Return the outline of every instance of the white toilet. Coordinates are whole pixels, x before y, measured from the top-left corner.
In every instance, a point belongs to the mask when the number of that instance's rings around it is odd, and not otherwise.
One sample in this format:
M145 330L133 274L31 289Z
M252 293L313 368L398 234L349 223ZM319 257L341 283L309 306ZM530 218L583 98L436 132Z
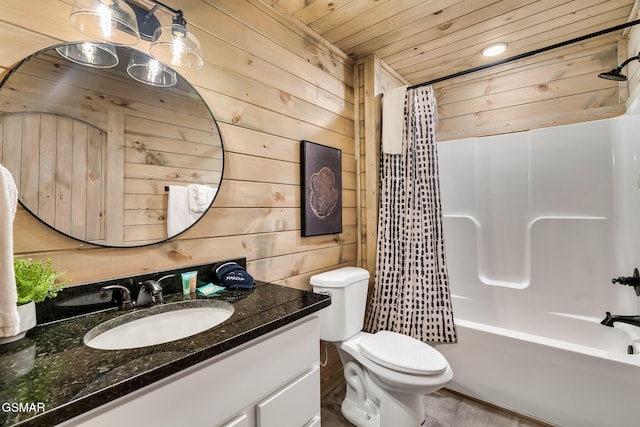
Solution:
M322 340L335 343L344 366L344 374L347 385L346 397L341 406L343 415L353 424L360 427L407 427L424 425L425 419L423 396L441 388L454 377L452 371L445 357L431 346L413 338L393 332L383 331L373 334L362 332L367 296L369 274L367 270L354 267L345 267L312 276L310 282L315 292L332 295L331 305L320 312L320 336Z

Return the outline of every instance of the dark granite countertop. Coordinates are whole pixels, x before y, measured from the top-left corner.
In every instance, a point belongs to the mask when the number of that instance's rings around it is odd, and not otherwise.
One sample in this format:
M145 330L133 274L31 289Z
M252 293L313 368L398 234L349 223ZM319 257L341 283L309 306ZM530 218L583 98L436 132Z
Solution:
M311 314L329 305L331 299L327 296L257 281L251 290L227 290L209 299L227 300L234 305L234 314L223 323L199 334L167 343L142 348L122 350L97 350L82 344L85 333L100 323L128 312L110 310L75 317L38 326L28 332L26 338L0 347L0 426L51 426L74 417L222 353ZM165 302L180 301L185 297L180 294L165 296ZM20 408L17 403L27 405Z

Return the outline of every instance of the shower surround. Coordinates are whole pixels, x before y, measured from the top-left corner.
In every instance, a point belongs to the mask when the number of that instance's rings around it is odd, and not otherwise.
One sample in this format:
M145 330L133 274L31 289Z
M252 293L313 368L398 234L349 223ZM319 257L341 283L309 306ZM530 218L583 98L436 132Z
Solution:
M438 144L445 240L454 312L460 343L438 346L456 373L450 388L560 426L636 425L634 405L640 393L640 354L627 354L628 349L640 353L640 328L620 323L611 328L598 324L608 310L614 314L638 314L638 300L632 287L611 284L612 277L629 275L640 262L640 166L640 139L636 134L640 116L630 115L615 118L503 135L445 142Z

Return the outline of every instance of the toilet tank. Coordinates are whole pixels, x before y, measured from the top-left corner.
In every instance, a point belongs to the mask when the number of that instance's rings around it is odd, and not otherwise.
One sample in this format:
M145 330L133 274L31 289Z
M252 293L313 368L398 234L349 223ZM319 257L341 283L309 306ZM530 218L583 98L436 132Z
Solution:
M315 293L329 294L331 298L331 305L319 312L320 322L320 338L325 341L332 342L344 341L362 330L364 322L365 309L367 298L369 271L356 267L345 267L315 275L309 279Z

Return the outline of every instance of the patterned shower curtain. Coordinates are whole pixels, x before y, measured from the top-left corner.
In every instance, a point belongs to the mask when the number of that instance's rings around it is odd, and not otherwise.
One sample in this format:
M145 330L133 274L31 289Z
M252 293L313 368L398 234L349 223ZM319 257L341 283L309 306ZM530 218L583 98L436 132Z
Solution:
M436 104L432 86L407 90L405 97L405 111L402 154L381 154L380 190L380 210L379 214L375 281L372 297L365 324L365 330L372 332L387 330L405 334L425 342L457 342L453 319L444 246L437 154L435 139L437 119Z

